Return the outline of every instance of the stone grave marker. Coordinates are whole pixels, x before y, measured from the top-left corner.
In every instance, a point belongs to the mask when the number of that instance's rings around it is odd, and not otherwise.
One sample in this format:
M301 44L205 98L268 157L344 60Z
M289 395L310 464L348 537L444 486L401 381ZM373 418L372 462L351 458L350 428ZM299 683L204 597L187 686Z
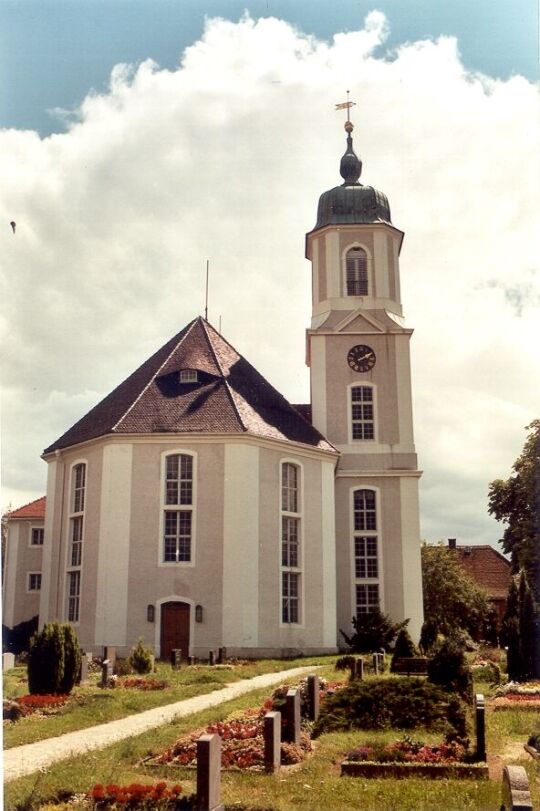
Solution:
M215 653L212 649L209 653L208 663L210 666L214 666L215 664Z
M486 745L485 714L485 703L483 694L475 694L475 708L476 730L476 755L478 760L483 761L487 760Z
M364 676L364 660L361 656L355 660L355 678L359 680L363 680Z
M112 646L108 645L109 646L104 646L104 651L103 660L107 660L112 663L113 671L116 661L116 646Z
M3 654L3 669L4 671L15 667L15 656L12 652L7 652Z
M379 675L379 655L378 653L374 653L372 657L373 667L374 673L375 675Z
M289 689L286 696L285 712L286 724L284 740L291 743L299 744L300 740L300 727L301 721L300 698L300 693L298 689Z
M221 753L221 737L216 734L205 734L200 737L197 742L197 811L224 811L224 806L220 803Z
M87 653L82 653L81 660L81 666L79 683L82 684L87 683L88 679L88 671L89 665L92 660L92 655Z
M309 675L307 681L308 702L309 710L309 716L310 720L315 721L318 719L319 713L319 706L320 702L319 697L319 679L318 675Z
M268 712L264 717L264 724L263 728L264 740L264 762L266 772L274 773L279 770L281 763L281 712Z
M171 666L175 669L179 669L181 666L182 653L181 649L171 649L170 660Z
M100 686L103 688L107 688L109 685L113 675L113 663L106 659L102 663L102 676Z
M503 786L501 811L533 811L532 800L529 787L528 777L524 767L517 765L508 765L504 767L502 780Z
M221 664L225 663L227 656L227 651L226 647L220 647L218 651L218 655L217 664Z

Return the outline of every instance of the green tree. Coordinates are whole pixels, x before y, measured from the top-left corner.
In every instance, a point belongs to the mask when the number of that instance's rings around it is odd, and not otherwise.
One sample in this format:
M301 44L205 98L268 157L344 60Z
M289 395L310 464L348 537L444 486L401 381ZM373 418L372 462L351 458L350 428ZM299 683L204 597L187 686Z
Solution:
M394 648L391 666L391 671L394 672L395 661L400 658L413 657L417 654L416 648L413 641L408 632L407 628L403 627L399 632L397 636Z
M466 631L472 638L478 638L489 614L490 606L486 591L477 585L460 565L455 552L442 545L431 545L423 544L422 549L422 571L425 626L431 629L432 633L448 635L459 630Z
M520 643L519 620L519 598L518 589L514 578L511 578L507 600L505 613L502 620L501 637L501 642L506 647L508 677L512 681L516 681L520 679L521 670L520 663Z
M69 694L73 688L80 673L81 661L81 653L77 637L71 625L55 621L44 625L43 629L32 637L28 659L28 677L29 693L34 694Z
M507 480L494 480L489 486L488 510L497 520L507 525L500 543L506 553L511 555L514 573L524 569L536 603L540 603L540 420L535 420L525 429L530 432L522 452L512 467L512 473Z

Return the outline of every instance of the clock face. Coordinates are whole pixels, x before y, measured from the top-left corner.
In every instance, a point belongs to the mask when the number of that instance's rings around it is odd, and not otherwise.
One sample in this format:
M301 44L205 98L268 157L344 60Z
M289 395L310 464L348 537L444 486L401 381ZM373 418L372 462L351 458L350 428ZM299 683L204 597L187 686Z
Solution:
M374 367L376 360L375 352L372 348L366 345L357 345L352 347L347 356L347 362L352 369L357 372L366 372L370 370Z

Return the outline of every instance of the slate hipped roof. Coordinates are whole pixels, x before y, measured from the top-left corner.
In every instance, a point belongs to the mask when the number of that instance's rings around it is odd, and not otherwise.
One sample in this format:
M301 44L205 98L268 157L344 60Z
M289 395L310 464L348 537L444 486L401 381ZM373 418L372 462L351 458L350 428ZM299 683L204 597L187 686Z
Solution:
M32 519L36 520L45 518L46 497L42 497L8 513L7 517L9 520L14 519Z
M54 443L44 450L45 454L105 435L172 433L251 434L262 437L302 443L322 450L335 451L332 445L275 389L203 318L198 317L176 335ZM180 383L178 372L189 369L198 371L198 383Z

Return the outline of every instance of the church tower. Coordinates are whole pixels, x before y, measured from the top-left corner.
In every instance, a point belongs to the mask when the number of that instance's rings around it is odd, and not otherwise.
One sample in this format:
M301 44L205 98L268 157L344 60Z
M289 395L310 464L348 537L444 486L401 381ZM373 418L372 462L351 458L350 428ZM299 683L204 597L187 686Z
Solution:
M412 330L404 325L400 291L399 256L404 234L392 224L388 199L382 192L359 182L362 164L353 149L351 121L346 121L347 145L339 167L344 183L322 194L319 200L316 227L306 235L306 257L312 262L312 321L307 333L307 362L310 368L313 425L340 451L340 458L336 474L336 550L338 630L351 631L351 617L366 614L377 605L395 621L410 618L409 631L417 640L423 619L418 494L419 471L414 447L409 346Z

